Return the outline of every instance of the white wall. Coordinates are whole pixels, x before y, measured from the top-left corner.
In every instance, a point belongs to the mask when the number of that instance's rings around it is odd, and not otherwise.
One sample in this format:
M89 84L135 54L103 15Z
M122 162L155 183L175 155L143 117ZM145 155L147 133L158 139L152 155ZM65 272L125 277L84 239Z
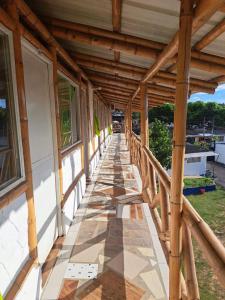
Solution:
M76 212L78 207L85 192L86 184L86 177L84 173L77 183L74 189L69 196L64 205L63 210L62 216L63 216L62 220L64 225L65 232L67 232ZM73 182L82 170L81 157L81 148L79 145L76 149L63 158L62 164L63 178L63 193L65 194L68 189Z
M28 211L26 197L24 193L20 197L12 201L9 205L5 207L0 210L0 290L3 295L7 292L10 286L15 279L19 272L27 261L29 257L28 236Z
M201 157L201 161L199 162L187 163L187 162L185 159L184 166L184 176L199 176L203 174L205 174L206 170L206 157L204 156L205 157Z
M39 300L42 292L42 284L41 269L40 265L36 266L33 266L29 274L26 278L21 288L15 298L15 300Z
M216 161L220 163L225 164L225 144L217 143L216 143L215 147L215 151L218 155L218 157L216 157Z

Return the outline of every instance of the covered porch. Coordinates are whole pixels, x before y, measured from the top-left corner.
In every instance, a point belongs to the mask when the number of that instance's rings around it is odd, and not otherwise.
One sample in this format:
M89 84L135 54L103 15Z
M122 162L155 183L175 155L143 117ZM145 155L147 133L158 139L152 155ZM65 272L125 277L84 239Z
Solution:
M88 185L82 203L76 213L75 219L66 235L54 267L43 291L42 300L59 299L157 299L168 299L168 267L148 205L143 199L141 181L137 170L131 165L129 152L124 134L114 134L110 143L93 175L92 181ZM45 269L49 272L47 263Z
M200 298L193 246L193 241L197 244L212 272L212 279L225 288L225 249L219 239L183 195L183 175L187 109L187 102L190 95L197 92L214 93L219 83L225 82L224 35L225 0L156 0L129 1L111 0L98 1L86 0L79 1L43 0L3 0L0 9L0 212L0 270L1 274L0 291L5 300L100 299L146 299L196 300ZM150 150L148 109L165 103L173 103L175 108L173 137L172 172L170 177ZM125 118L125 134L112 134L112 112L115 108L123 111ZM140 136L135 135L132 129L132 112L140 112L141 128Z

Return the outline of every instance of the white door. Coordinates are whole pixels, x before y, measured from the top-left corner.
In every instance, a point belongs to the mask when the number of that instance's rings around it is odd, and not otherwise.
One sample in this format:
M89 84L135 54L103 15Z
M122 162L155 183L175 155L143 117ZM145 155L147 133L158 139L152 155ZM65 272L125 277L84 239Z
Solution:
M29 136L31 156L32 165L33 183L36 218L38 243L38 254L40 262L44 262L52 246L57 235L57 205L56 194L54 149L53 134L51 97L50 88L52 88L49 78L51 65L40 58L37 54L27 47L23 46L23 58L25 82L25 92L28 116Z

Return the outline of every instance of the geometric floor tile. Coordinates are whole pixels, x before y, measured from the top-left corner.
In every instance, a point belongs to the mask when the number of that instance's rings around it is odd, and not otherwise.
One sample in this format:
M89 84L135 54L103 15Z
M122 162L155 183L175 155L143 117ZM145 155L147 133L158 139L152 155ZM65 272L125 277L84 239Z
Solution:
M152 248L139 247L137 248L143 256L152 257L154 257L154 252Z
M70 262L77 262L90 263L94 263L97 259L98 256L100 252L104 247L104 244L102 243L98 243L93 245L90 244L86 244L86 249L82 250L77 253L76 252L76 248L77 250L79 246L75 246L74 249L73 253L71 257Z
M68 265L65 273L64 278L71 279L92 279L97 277L98 271L98 264L92 264L74 263L68 263Z
M119 273L126 278L131 279L135 278L148 264L148 261L147 261L132 253L126 250L125 250L123 251L122 251L108 263L107 264L108 267L118 273Z
M102 299L107 300L123 300L127 299L132 300L140 300L145 292L139 287L133 284L116 273L111 271L107 271L99 276L98 278L91 282L91 284L86 287L81 291L76 294L77 298L84 300L98 300Z
M99 255L98 259L99 257L99 263L102 265L107 261L111 258L110 257L102 255Z
M151 271L144 273L140 274L141 278L143 279L145 283L148 287L151 292L156 299L160 299L166 296L165 295L162 285L162 284L157 271L155 270L151 270Z
M64 280L62 290L61 288L60 294L58 298L58 300L72 300L74 298L76 291L78 283L78 281L74 280L66 280L68 279Z

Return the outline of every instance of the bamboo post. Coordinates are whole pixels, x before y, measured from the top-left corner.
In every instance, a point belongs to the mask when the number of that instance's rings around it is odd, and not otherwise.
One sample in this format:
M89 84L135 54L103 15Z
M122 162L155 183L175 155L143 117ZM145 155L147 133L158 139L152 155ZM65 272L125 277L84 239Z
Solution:
M132 151L131 146L131 142L132 126L132 105L131 98L128 104L128 112L127 110L128 118L128 145L130 152L130 161L132 164L131 151Z
M161 181L159 182L160 198L161 215L162 223L162 232L166 234L168 232L169 228L169 219L168 210L169 204L168 206L169 199L168 194L164 186Z
M195 260L194 256L193 249L191 234L190 230L185 222L183 222L182 225L183 234L182 238L183 242L183 252L184 262L185 282L186 280L187 289L188 299L193 300L200 299L198 284L196 273L195 264Z
M169 269L170 277L169 275L170 298L174 300L180 299L181 295L180 261L181 257L181 216L182 212L183 182L184 155L185 149L186 121L187 101L189 89L189 72L191 48L192 21L193 19L193 3L189 0L181 0L180 17L179 44L178 52L177 69L176 97L175 100L174 126L173 141L172 166L171 187L171 247L169 263Z
M62 202L63 198L63 176L62 167L61 146L61 136L60 115L59 107L58 90L58 83L57 62L57 54L56 47L52 45L51 49L52 59L52 70L53 76L54 96L55 103L56 131L56 140L58 167L59 188L59 192L60 202ZM61 204L58 209L60 210L58 213L59 225L61 224L62 226L61 213ZM59 230L59 235L63 234L62 233L62 229Z
M14 1L7 4L7 10L16 25L15 29L13 33L14 50L16 70L17 88L19 107L21 131L23 151L25 171L25 174L28 185L27 189L26 194L28 209L28 240L30 256L33 260L37 260L38 256L37 251L37 243L36 222L35 209L34 204L33 189L32 170L29 139L28 119L27 114L25 94L25 87L23 65L22 54L21 41L19 17L16 6Z

